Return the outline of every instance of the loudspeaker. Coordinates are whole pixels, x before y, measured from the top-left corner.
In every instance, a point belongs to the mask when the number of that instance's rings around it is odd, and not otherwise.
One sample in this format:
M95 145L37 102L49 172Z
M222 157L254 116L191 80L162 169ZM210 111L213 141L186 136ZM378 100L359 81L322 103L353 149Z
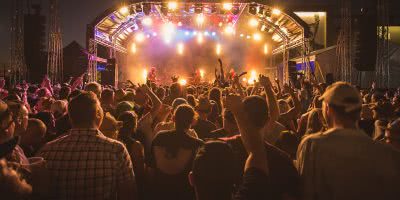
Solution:
M104 85L110 85L115 86L116 82L116 70L117 68L116 59L114 58L110 59L107 59L107 64L105 70L101 71L101 83Z
M371 3L364 0L356 6L355 14L353 17L353 34L352 41L353 39L354 59L354 67L359 71L373 71L375 70L377 50L377 13L376 8Z

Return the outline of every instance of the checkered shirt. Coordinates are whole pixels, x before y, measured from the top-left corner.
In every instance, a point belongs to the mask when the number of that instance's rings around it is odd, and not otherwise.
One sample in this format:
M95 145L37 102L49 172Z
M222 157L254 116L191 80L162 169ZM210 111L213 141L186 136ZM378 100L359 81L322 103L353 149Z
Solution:
M47 167L50 171L54 179L53 190L55 193L55 199L94 199L98 200L105 199L116 199L116 195L117 187L127 181L134 180L134 176L132 164L127 150L123 144L115 140L106 137L99 131L95 129L72 129L69 134L49 143L40 151L39 156L42 156L47 162Z

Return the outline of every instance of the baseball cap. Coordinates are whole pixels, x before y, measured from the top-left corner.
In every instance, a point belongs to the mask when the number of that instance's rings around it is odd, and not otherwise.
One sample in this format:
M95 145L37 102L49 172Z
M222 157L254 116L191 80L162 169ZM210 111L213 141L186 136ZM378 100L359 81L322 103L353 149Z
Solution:
M355 87L348 83L344 82L336 82L327 88L323 95L318 100L322 100L330 105L338 106L340 107L344 107L344 111L347 112L351 112L362 108L362 100L361 96L359 92Z

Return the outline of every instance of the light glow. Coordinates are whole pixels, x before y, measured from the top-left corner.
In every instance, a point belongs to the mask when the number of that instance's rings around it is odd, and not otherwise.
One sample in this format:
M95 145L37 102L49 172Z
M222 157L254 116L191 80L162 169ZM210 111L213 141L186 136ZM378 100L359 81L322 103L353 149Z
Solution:
M122 7L119 9L120 14L121 13L124 14L128 14L129 10L130 9L126 6Z
M248 84L253 85L257 80L257 74L256 70L251 70L250 77L248 80Z
M223 9L227 11L228 11L232 10L233 6L232 3L223 3Z
M147 26L151 26L152 25L152 21L151 17L146 16L146 17L143 18L142 23L143 25Z
M268 44L264 44L263 51L265 55L267 55L269 51Z
M205 71L202 69L199 70L201 79L203 79L205 75Z
M251 20L250 18L249 25L252 27L257 27L259 23L257 19L253 18Z
M222 49L220 44L217 44L216 47L216 54L219 55L221 54L221 51Z
M184 44L183 43L179 43L177 46L177 51L179 55L183 55L184 51Z
M198 14L196 18L196 23L197 21L198 26L202 26L204 24L205 20L205 16L202 14Z
M144 41L145 39L145 35L142 33L137 33L135 37L136 42L140 42L139 43Z
M131 46L131 50L130 48L132 54L135 54L137 51L137 47L135 43L134 42Z
M198 44L202 44L204 40L203 35L202 34L198 34L197 36L197 40Z
M260 41L262 38L261 34L257 33L254 33L253 35L253 39L256 41Z
M145 83L146 82L147 82L148 73L147 69L144 69L142 73L142 77Z
M172 36L175 31L175 25L170 22L168 23L163 24L161 31L164 39L166 43L170 43L172 39Z
M176 10L178 7L178 3L173 1L171 2L169 2L168 5L168 9L171 10Z
M281 10L280 10L276 8L275 7L272 11L272 14L275 15L280 15L281 14Z
M226 26L224 32L228 34L233 34L234 32L234 28L233 27L229 25L230 26Z
M180 85L185 86L187 84L187 80L185 79L180 79L179 82Z

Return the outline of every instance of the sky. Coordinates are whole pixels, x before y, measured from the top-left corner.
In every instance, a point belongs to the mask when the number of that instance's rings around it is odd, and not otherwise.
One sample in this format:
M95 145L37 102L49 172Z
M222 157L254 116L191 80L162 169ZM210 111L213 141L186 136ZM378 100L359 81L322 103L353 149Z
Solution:
M59 5L63 37L64 46L75 40L83 46L85 45L86 35L86 25L107 9L121 1L117 0L59 0L60 6ZM10 40L10 22L12 6L12 0L1 0L0 13L0 63L7 63L9 58ZM48 0L29 0L33 3L42 3L42 14L48 15Z

